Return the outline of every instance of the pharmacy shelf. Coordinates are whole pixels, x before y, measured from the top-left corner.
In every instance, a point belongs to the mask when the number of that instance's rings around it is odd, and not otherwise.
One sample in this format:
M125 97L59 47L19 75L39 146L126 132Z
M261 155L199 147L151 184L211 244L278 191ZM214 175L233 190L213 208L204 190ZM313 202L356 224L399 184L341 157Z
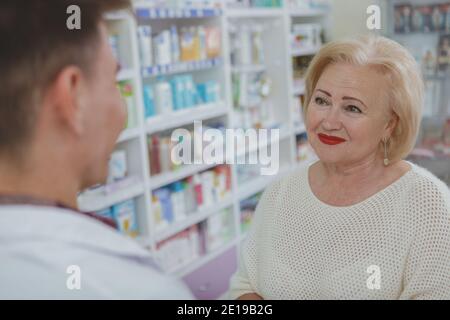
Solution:
M177 171L163 173L150 177L150 181L151 189L153 190L170 184L188 177L200 172L205 171L218 165L216 164L193 164L191 165L186 165L176 170Z
M218 17L222 15L222 10L218 8L188 8L184 9L168 8L156 8L146 7L146 3L139 3L135 5L135 9L137 17L143 19L182 19L203 18L207 18Z
M236 233L232 240L219 248L178 267L170 273L178 277L183 277L212 261L234 246L240 247L242 238L239 227L240 210L238 205L239 201L265 189L271 182L283 175L300 167L296 162L295 136L301 129L293 126L293 105L288 100L294 100L290 95L299 94L303 91L294 86L291 61L293 56L312 55L319 49L297 50L291 49L289 32L293 23L297 23L304 17L308 17L304 21L308 23L317 17L322 24L325 11L317 9L263 8L240 9L232 8L217 9L213 8L188 9L154 8L142 1L134 2L137 21L128 13L122 12L106 16L115 33L129 35L130 41L125 41L125 46L121 53L127 57L127 67L118 73L116 81L132 81L136 98L136 128L124 130L119 137L120 148L125 147L133 172L142 172L142 181L106 195L93 197L80 196L81 207L90 211L106 208L122 201L139 197L139 202L143 204L138 206L142 233L134 240L140 245L148 249L151 254L155 254L157 242L171 237L181 231L206 219L221 209L233 207L232 211ZM284 164L277 176L259 176L241 185L237 183L237 165L230 164L232 175L231 195L221 202L188 215L187 218L158 231L153 218L152 191L206 170L214 168L217 164L207 164L182 166L173 172L167 172L154 176L149 173L150 163L147 136L178 128L192 125L195 120L204 120L220 118L228 127L233 119L233 96L232 75L244 73L256 73L265 71L273 80L275 89L271 102L276 108L274 121L281 124L280 139L287 152L280 153L280 163ZM218 58L147 67L142 66L139 56L137 33L137 24L149 24L153 30L167 29L172 23L180 27L187 25L211 25L218 26L222 33L221 53ZM215 80L221 87L223 101L191 108L145 119L142 88L144 81L153 83L159 76L180 74L189 73L200 81ZM229 38L225 36L228 32L230 24L250 23L275 26L263 32L264 40L268 45L264 53L266 63L262 65L231 66ZM237 150L239 156L257 151L257 145ZM267 143L275 143L271 140Z
M293 48L291 49L292 55L293 57L297 57L304 56L313 55L317 53L320 49L320 47L311 47L309 48Z
M164 115L160 115L146 119L146 130L149 135L154 133L187 125L193 124L195 120L201 121L226 115L228 111L223 101L218 103L215 103L203 105L177 111Z
M119 82L124 81L131 80L135 77L135 73L134 69L128 68L124 69L121 69L118 73L116 77L116 80Z
M294 127L294 134L297 135L301 134L306 132L306 128L304 123L302 123L302 124L296 127Z
M230 70L234 73L254 73L263 72L266 70L266 66L262 64L258 65L258 64L254 65L249 65L233 66Z
M238 158L243 157L244 155L253 153L262 148L266 147L267 145L271 145L277 142L281 142L281 141L290 137L291 133L288 128L282 127L280 130L279 135L279 139L274 139L276 138L271 136L269 141L265 141L267 142L255 145L251 145L249 148L245 146L240 147L237 149L236 156Z
M262 18L279 17L283 17L284 11L282 8L230 8L225 10L225 15L229 18Z
M242 243L248 236L249 231L247 231L244 233L241 232L239 236L239 243L242 244Z
M250 197L259 192L263 191L269 184L290 172L292 168L290 167L285 167L280 169L278 174L274 176L259 176L241 184L238 188L238 193L237 191L239 202Z
M118 188L119 184L108 185L103 188L104 192L95 193L89 193L81 194L78 198L78 203L80 210L87 212L93 212L109 208L110 207L121 202L135 198L144 194L144 184L141 182L137 182L125 187L119 187Z
M205 70L218 67L223 65L223 60L220 56L216 58L208 59L204 60L192 61L178 62L173 64L163 65L159 65L141 68L141 73L144 78L160 76L161 75L170 75L187 72L193 72Z
M301 95L305 93L305 83L303 79L302 81L296 80L294 78L293 87L293 94L296 96Z
M117 141L117 143L121 143L134 139L138 138L140 135L140 129L138 128L127 128L129 129L125 129L120 135Z
M305 94L305 87L298 86L293 88L293 92L294 96L299 96L303 94Z
M289 8L288 11L290 16L294 18L299 17L316 17L323 16L329 13L330 12L326 9L312 8Z
M139 235L133 239L142 247L147 249L148 248L151 246L151 238L147 236Z
M237 237L236 238L209 253L207 253L184 264L169 272L169 274L181 278L196 270L205 265L238 244L240 239Z
M197 224L223 209L225 209L233 205L232 197L228 196L223 200L208 207L187 215L187 216L184 220L176 222L165 229L161 231L157 231L155 235L155 241L158 242L167 239L176 234L184 230L193 225Z
M293 167L292 170L292 172L299 171L297 170L302 170L304 169L313 163L318 159L316 158L312 158L310 159L304 160L300 162L296 162Z
M104 18L107 20L111 21L122 20L126 20L130 18L129 12L122 10L119 11L114 12L110 12L104 15Z

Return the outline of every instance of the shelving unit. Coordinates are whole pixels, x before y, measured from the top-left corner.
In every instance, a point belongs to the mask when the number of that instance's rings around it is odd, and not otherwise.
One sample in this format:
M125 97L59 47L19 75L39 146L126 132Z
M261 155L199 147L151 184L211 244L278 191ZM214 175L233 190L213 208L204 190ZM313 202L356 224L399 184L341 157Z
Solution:
M328 14L327 10L315 8L311 9L303 9L296 8L288 10L291 17L322 17Z
M193 72L210 69L215 67L219 67L223 65L223 60L220 58L210 59L197 61L187 62L181 62L173 64L167 65L158 65L146 68L142 68L142 77L154 77L164 75L171 75L186 72Z
M225 10L225 15L229 18L269 18L278 17L282 18L286 12L281 8L230 8Z
M196 173L210 169L217 166L212 164L195 164L191 165L187 165L175 171L162 173L151 177L151 189L156 189L161 187L183 179L193 175Z
M281 178L293 170L290 168L280 168L279 174L275 176L261 176L250 181L242 184L238 189L238 197L239 201L246 199L255 194L264 190L269 184L275 180Z
M129 129L125 129L120 135L117 141L117 143L125 142L132 139L138 138L140 134L140 132L139 128L131 128Z
M228 250L234 247L239 244L239 239L237 238L223 245L214 251L206 254L181 266L170 272L170 274L177 276L178 278L182 278L194 271L204 266Z
M146 120L146 125L147 133L150 134L157 132L175 128L191 124L195 121L198 121L210 119L226 115L228 111L225 102L220 102L218 103L208 104L194 107L194 108L177 111L164 115L160 115L150 118Z
M297 96L298 95L304 94L305 90L305 84L303 79L299 80L301 81L294 81L293 86L293 94Z
M122 187L119 189L113 190L109 192L107 191L98 195L88 196L80 196L78 200L79 204L79 208L83 211L88 212L92 212L102 210L124 201L135 198L144 194L145 189L142 182L138 181L126 187Z
M134 70L132 69L124 69L120 70L117 76L117 80L118 82L122 81L131 80L134 78Z
M296 10L287 7L268 9L264 8L250 9L207 8L203 9L182 9L150 8L145 1L135 2L135 11L137 19L127 12L119 12L107 16L109 26L127 39L122 45L125 51L120 53L127 58L121 63L122 68L117 77L117 81L128 81L133 85L136 111L136 126L124 130L118 139L117 144L118 149L126 150L129 164L129 174L138 178L134 184L106 195L88 196L82 194L79 198L80 209L91 211L97 211L128 199L135 199L139 232L136 241L154 254L158 243L193 225L199 224L223 209L230 208L233 215L234 236L232 240L207 254L179 266L169 273L186 280L189 286L194 285L191 278L200 270L207 270L225 256L233 260L229 267L230 272L235 268L240 246L245 235L240 232L240 201L262 191L273 181L306 164L296 163L296 136L306 130L303 125L295 126L292 97L303 93L304 88L294 86L292 64L292 56L314 54L318 49L293 51L290 46L290 31L292 22L304 19L308 21L327 21L327 14L322 9ZM237 165L231 165L231 194L218 203L190 214L183 220L175 222L164 229L156 229L152 204L152 192L157 189L214 167L216 165L186 165L172 172L166 172L156 175L150 175L148 136L190 126L197 120L207 121L220 119L230 129L235 119L232 94L232 75L244 73L249 74L263 72L270 76L274 84L269 100L280 126L279 142L272 139L266 142L271 145L278 144L280 152L280 168L277 176L260 176L239 185ZM186 62L143 68L140 61L137 34L137 26L142 25L150 25L154 28L166 28L171 25L191 26L196 23L219 26L222 31L222 51L220 57L200 61ZM203 81L213 79L219 83L221 88L221 101L145 118L143 95L143 85L162 76L167 77L187 73L193 74ZM233 66L230 56L230 38L228 32L230 24L256 22L269 27L264 34L264 45L265 63ZM237 150L237 157L252 153L258 152L258 146ZM229 273L216 270L218 278L228 277ZM218 294L210 298L219 298Z
M222 13L222 9L207 8L203 9L199 8L185 9L161 8L152 8L147 5L144 1L135 3L137 17L147 19L157 20L158 19L183 19L200 18L204 18L219 17Z
M183 220L174 223L173 225L169 226L162 230L157 230L155 234L155 238L156 242L158 242L168 238L189 227L203 221L218 211L226 208L232 206L233 203L231 195L225 199L208 207L189 214L187 218Z
M232 67L231 71L234 73L254 73L261 72L266 70L266 67L263 65L259 64L257 65L244 65L233 67Z
M311 48L293 49L292 52L292 56L295 57L305 56L317 54L316 53L319 51L320 47L311 47Z

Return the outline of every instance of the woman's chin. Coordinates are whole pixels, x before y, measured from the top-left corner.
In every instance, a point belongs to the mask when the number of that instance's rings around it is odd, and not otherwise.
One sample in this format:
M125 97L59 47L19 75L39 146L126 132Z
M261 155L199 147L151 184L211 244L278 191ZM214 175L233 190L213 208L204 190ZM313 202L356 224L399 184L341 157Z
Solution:
M329 152L316 152L316 154L320 161L324 163L337 163L342 162L343 158L337 154L336 153L332 154Z

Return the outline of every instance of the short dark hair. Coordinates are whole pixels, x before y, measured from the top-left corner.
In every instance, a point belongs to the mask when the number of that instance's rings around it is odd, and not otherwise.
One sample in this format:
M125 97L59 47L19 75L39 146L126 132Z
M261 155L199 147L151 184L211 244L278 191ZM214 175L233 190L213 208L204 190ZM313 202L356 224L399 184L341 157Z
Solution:
M0 39L2 47L0 51L0 68L1 72L0 89L0 155L14 156L19 154L33 133L36 116L38 111L36 107L42 93L65 66L72 65L78 66L84 71L88 73L97 52L100 34L99 25L104 13L130 7L130 0L0 0ZM67 21L70 16L66 9L72 5L76 5L80 8L81 16L81 30L68 30Z

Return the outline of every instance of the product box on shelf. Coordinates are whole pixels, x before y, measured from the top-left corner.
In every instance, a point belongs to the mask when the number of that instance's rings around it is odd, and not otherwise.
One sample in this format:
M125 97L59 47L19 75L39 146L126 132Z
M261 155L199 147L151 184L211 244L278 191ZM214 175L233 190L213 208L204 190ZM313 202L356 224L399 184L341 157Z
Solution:
M138 35L140 59L142 67L151 67L153 64L153 55L152 34L152 30L151 26L147 25L138 26Z
M322 45L321 34L322 30L322 26L319 24L309 24L303 23L305 24L294 24L292 27L291 41L291 45L294 50L299 49L316 48Z
M158 243L156 247L155 257L157 262L165 272L170 272L194 260L203 254L199 227L195 225L169 238Z
M123 233L132 237L136 237L138 234L138 230L136 213L136 209L135 205L134 200L128 200L121 203L117 204L112 207L112 214L118 226L119 231Z
M152 200L152 207L156 208L154 220L158 222L158 228L161 229L172 224L185 219L190 215L197 213L201 210L211 208L228 198L231 194L231 171L229 166L221 165L213 169L202 172L153 191Z
M133 199L130 199L112 206L95 212L98 216L114 220L116 224L119 231L125 235L132 237L136 237L139 233L138 228L135 203Z
M231 209L224 209L208 218L205 222L205 246L206 252L211 252L218 248L222 246L231 240L234 235L233 222L233 215Z
M109 163L108 183L111 183L118 180L125 178L127 174L128 169L127 168L127 155L125 150L115 150L111 155Z

